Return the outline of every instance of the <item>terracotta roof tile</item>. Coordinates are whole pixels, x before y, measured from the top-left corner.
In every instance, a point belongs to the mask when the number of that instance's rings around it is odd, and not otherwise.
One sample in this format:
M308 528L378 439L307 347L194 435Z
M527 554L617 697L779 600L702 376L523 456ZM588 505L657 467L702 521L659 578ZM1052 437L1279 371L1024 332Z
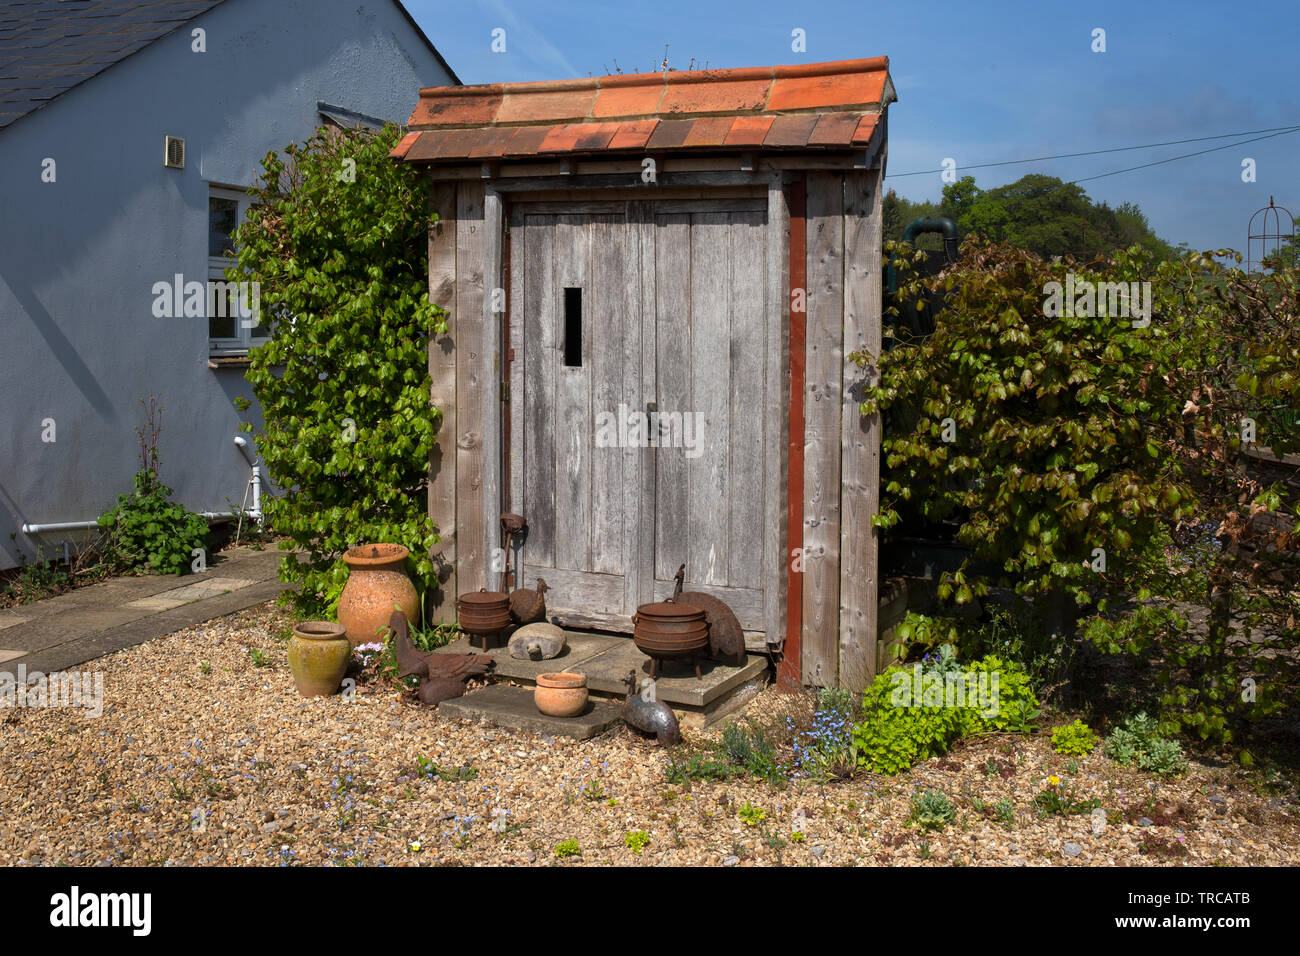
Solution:
M875 114L868 114L861 117L852 140L852 145L864 147L870 143L875 131L879 117Z
M740 116L735 119L724 143L727 147L758 147L762 145L775 117L767 114L767 116Z
M600 119L612 117L644 116L657 113L666 87L661 83L618 82L633 79L632 77L609 77L603 79L592 112L593 117Z
M590 114L596 97L596 89L568 89L538 92L514 92L508 86L506 95L496 116L496 122L500 124L516 124L541 121L552 122L583 119Z
M412 127L446 125L480 125L492 123L495 119L503 101L503 86L499 84L484 86L458 87L440 87L421 91L421 97L408 124Z
M642 149L654 132L659 123L656 119L625 122L620 123L617 131L609 144L608 149Z
M688 119L660 120L656 129L647 142L646 149L651 150L668 149L682 146L696 122Z
M764 140L764 146L768 148L801 148L807 145L810 137L820 118L819 114L799 114L777 116Z
M542 143L550 131L550 127L541 126L533 127L520 127L516 129L506 148L504 155L508 157L517 156L532 156L537 154Z
M879 129L878 117L895 98L886 58L790 66L622 75L557 81L426 88L410 120L412 131L393 152L394 157L416 162L465 162L470 160L640 150L712 149L847 150L865 148Z
M660 107L660 112L666 115L688 113L728 113L760 111L764 109L771 86L771 79L759 80L698 82L689 73L676 75L689 78L675 83L671 73ZM727 71L710 71L716 73L724 73Z
M713 147L723 145L737 118L729 116L701 118L694 121L690 130L682 144L686 148Z
M886 72L868 72L780 77L775 81L766 109L776 111L810 108L823 108L863 106L880 103L884 94Z
M821 115L807 142L808 146L833 146L846 147L852 144L854 135L862 117L859 113L826 113Z
M469 151L468 158L473 159L493 159L502 157L508 144L515 133L515 127L488 127L483 129L477 145Z

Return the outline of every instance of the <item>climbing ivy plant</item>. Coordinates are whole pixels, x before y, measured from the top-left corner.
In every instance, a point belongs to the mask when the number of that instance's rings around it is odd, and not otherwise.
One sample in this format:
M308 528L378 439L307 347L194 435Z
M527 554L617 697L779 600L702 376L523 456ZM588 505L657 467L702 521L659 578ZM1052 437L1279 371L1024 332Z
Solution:
M427 348L430 336L446 330L445 320L427 298L427 239L431 223L423 180L413 169L388 158L401 132L391 125L380 132L321 130L308 142L265 157L248 216L236 234L237 263L227 277L259 281L263 313L273 322L271 340L251 352L248 379L266 422L257 435L257 448L280 492L264 501L264 512L272 527L309 555L303 564L287 555L280 577L301 582L304 602L319 609L347 578L339 554L349 546L370 541L401 543L412 551L411 568L418 586L426 588L435 576L429 553L439 539L426 508L427 467L440 412L430 405Z

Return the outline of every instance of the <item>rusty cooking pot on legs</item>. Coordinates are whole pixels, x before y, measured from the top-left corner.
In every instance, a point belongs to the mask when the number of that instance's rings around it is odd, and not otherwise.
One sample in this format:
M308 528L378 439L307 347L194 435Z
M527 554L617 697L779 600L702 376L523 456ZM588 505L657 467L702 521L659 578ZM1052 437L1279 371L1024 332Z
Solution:
M461 629L470 635L470 642L473 646L475 636L480 639L482 649L487 650L489 638L494 638L510 624L509 603L509 596L502 592L491 592L482 587L479 592L464 593L457 601L458 622Z
M698 659L709 647L708 626L705 611L693 605L680 603L670 598L662 602L640 605L634 617L634 641L639 650L652 659L650 678L655 678L660 664L665 661L692 657L697 679L701 677Z

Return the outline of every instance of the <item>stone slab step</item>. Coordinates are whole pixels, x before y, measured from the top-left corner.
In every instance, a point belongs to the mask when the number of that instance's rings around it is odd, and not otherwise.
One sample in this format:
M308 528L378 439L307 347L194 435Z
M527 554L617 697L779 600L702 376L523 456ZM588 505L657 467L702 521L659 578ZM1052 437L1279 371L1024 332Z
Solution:
M650 659L639 651L630 637L566 630L567 648L559 657L542 661L520 660L511 657L507 647L495 647L485 651L496 661L495 676L520 682L535 683L538 674L563 671L586 674L591 693L621 698L627 693L624 679L629 672L635 672L638 680L649 675ZM656 682L656 696L676 708L704 710L738 689L760 679L767 669L766 658L750 654L743 665L736 667L708 661L701 661L701 678L697 679L688 663L676 662L668 665ZM440 649L439 653L486 653L462 638Z
M621 706L615 703L594 698L590 699L585 713L571 718L558 718L541 714L535 706L532 689L502 683L498 683L437 705L440 715L485 720L496 725L515 730L585 740L602 733L621 720Z

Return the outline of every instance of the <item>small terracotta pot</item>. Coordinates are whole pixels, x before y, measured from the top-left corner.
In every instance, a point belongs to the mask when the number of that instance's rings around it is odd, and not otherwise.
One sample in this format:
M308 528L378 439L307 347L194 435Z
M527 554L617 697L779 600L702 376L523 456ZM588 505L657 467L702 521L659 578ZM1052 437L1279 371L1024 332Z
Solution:
M295 625L288 647L288 657L295 684L300 694L307 697L329 696L337 691L346 672L352 653L352 646L342 625L330 622L312 621Z
M338 620L346 629L348 639L353 646L371 642L383 642L388 636L387 626L394 609L401 609L413 627L420 624L420 609L418 595L405 570L404 562L409 554L408 548L395 544L363 544L344 552L343 559L350 569L349 577L340 597L337 614Z
M585 710L588 699L587 676L575 673L549 673L537 675L535 693L535 703L541 714L557 717L575 717Z

